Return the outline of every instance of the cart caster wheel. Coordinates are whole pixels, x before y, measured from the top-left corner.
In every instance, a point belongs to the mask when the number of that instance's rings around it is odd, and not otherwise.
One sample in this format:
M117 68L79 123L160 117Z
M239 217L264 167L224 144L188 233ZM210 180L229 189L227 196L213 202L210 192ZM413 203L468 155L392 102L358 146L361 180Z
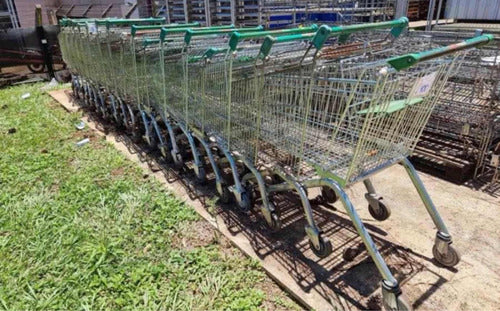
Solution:
M457 250L455 250L453 246L449 245L448 248L447 253L446 255L440 254L438 250L437 245L434 245L432 249L433 256L436 261L442 265L446 267L452 267L456 265L460 262L460 255Z
M320 234L319 239L319 249L316 248L313 243L309 239L309 244L311 249L316 256L320 258L324 258L331 254L332 252L332 246L331 242L327 239L323 238Z
M222 188L222 193L219 193L219 198L221 203L226 204L230 202L231 196L230 196L231 194L227 186L223 185Z
M353 261L359 254L360 253L358 249L356 248L350 247L348 247L343 250L342 257L344 261L349 262Z
M404 294L399 294L396 299L396 301L397 307L389 306L384 299L383 303L383 306L385 311L409 311L413 310L412 304L410 303Z
M206 173L204 168L203 167L199 167L201 168L198 168L198 171L196 175L196 179L199 184L202 184L206 182Z
M269 227L274 231L278 231L281 229L282 225L282 223L280 218L276 212L272 212L271 215L271 223L268 223Z
M383 221L389 218L391 214L391 212L390 208L380 201L378 201L378 208L373 208L371 204L369 204L368 209L370 214L374 219L379 221Z
M182 156L178 151L177 153L173 153L172 157L174 162L175 167L179 169L182 168L183 164L184 164Z
M328 203L332 203L331 204L335 203L338 199L338 198L334 190L328 187L321 187L321 195L324 200Z
M160 147L160 151L162 155L162 156L167 163L172 163L173 161L172 155L167 148L163 147Z
M241 201L239 202L239 206L241 210L245 211L243 212L248 212L251 208L252 205L250 197L248 193L247 192L243 192L241 195Z

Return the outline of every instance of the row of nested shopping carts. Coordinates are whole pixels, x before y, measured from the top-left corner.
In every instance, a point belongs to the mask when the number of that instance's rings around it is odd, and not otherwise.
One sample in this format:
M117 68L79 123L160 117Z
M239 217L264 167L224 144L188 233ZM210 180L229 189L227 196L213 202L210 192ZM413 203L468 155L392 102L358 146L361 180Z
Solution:
M435 259L442 265L450 267L460 262L459 254L451 245L451 236L425 188L407 157L412 151L449 77L457 71L468 52L493 40L491 35L480 35L455 44L422 50L409 37L402 35L408 24L406 17L386 22L340 26L313 25L296 28L266 31L262 27L236 28L232 26L201 27L197 24L164 24L164 19L119 20L63 20L60 43L64 58L74 76L72 83L74 95L96 111L142 137L153 147L158 147L165 158L177 167L190 163L198 181L205 182L209 169L214 177L217 192L223 202L233 200L245 212L259 205L264 219L271 228L279 231L281 224L279 212L271 200L274 193L293 191L299 196L307 224L305 229L312 251L319 257L329 256L333 249L314 219L307 189L320 187L322 199L331 203L340 200L383 278L382 287L384 307L389 310L411 309L411 305L404 299L397 281L387 266L346 193L346 188L362 180L366 188L369 213L380 222L390 217L390 211L370 180L371 176L397 163L404 166L437 229L436 239L432 251Z

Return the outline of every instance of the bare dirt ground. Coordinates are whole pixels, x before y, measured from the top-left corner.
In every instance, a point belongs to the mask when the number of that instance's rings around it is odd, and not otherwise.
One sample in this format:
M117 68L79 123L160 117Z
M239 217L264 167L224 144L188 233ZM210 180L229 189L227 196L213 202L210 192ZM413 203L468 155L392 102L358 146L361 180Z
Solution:
M500 192L485 193L463 186L459 186L420 172L422 179L453 237L454 245L462 254L462 260L455 269L442 268L433 261L431 252L436 230L408 176L402 166L396 165L374 176L373 183L392 210L392 216L384 222L375 221L370 217L364 197L365 190L362 184L356 184L347 191L374 240L390 268L402 284L402 289L413 303L415 310L498 310L500 299L500 231L498 224L500 217ZM354 310L377 309L381 308L380 277L373 263L364 251L351 262L344 261L341 254L346 247L359 245L361 241L339 202L332 206L314 205L315 218L333 244L333 254L321 260L312 254L303 230L305 222L298 198L290 194L277 196L272 199L280 209L284 226L281 231L274 233L268 230L263 219L257 211L249 215L239 212L234 203L224 206L208 204L209 198L214 194L212 181L203 186L195 185L193 174L189 170L179 173L169 168L159 169L154 160L146 156L142 147L132 144L126 136L110 133L105 137L126 155L147 170L149 162L158 172L147 172L157 177L168 188L191 205L206 219L215 226L235 245L248 255L258 259L269 274L274 279L306 306L318 310ZM311 198L317 195L317 191L310 191ZM216 213L215 217L207 212L212 209Z

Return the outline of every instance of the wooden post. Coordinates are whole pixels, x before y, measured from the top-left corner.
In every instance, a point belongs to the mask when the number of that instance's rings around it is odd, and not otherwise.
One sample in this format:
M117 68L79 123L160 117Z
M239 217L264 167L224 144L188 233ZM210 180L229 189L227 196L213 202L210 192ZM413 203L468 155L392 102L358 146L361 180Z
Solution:
M47 17L50 25L57 25L58 23L58 21L55 13L54 10L50 9L48 10L47 11Z
M52 57L47 39L45 33L43 26L42 13L42 8L40 4L35 5L35 20L36 30L37 36L39 41L42 54L44 60L44 64L47 68L49 74L49 78L55 78L53 67Z

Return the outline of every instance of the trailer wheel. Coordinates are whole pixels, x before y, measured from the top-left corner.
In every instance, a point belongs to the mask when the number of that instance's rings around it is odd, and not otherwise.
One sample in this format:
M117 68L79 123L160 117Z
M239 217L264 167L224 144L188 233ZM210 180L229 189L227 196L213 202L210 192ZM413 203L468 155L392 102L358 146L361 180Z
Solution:
M31 72L36 73L41 73L45 71L45 65L43 64L28 64L27 67Z

